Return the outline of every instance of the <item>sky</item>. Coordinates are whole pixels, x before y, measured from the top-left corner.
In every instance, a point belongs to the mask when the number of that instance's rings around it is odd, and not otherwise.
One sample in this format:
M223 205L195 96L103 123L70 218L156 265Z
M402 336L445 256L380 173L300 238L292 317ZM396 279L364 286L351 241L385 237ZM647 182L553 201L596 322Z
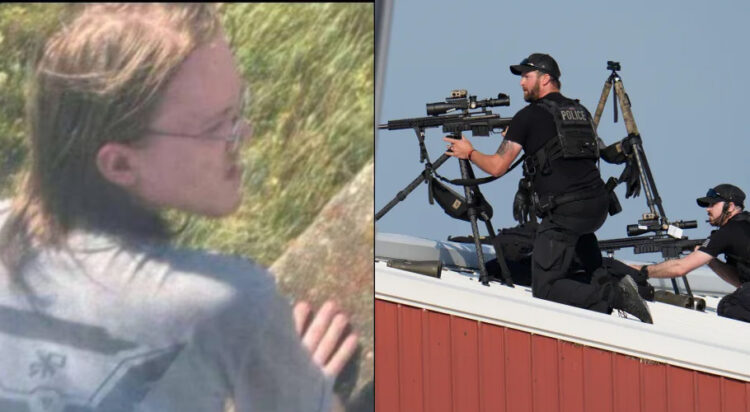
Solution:
M750 192L750 176L747 159L750 155L747 96L750 85L744 71L750 68L750 24L750 3L737 1L701 2L660 1L503 2L479 0L460 2L441 0L394 0L379 119L378 124L396 119L426 116L425 103L443 101L453 89L466 89L479 99L496 97L499 92L510 95L511 106L493 108L493 112L509 118L525 106L518 76L512 75L507 67L538 51L555 57L561 70L562 94L579 99L593 114L610 71L606 70L608 60L619 61L621 77L668 220L698 220L698 228L683 232L692 239L710 235L706 210L698 207L695 200L716 184L731 183ZM419 161L419 149L414 130L376 131L375 202L376 213L425 169ZM444 241L449 235L466 235L472 233L469 223L448 217L437 204L429 205L426 184L422 184L376 223L376 230ZM513 227L512 203L522 171L520 167L506 176L479 188L494 208L493 227ZM609 218L597 233L599 239L626 237L626 225L636 223L648 209L643 191L638 198L625 199L625 184L616 189L624 211ZM613 122L612 91L597 132L608 145L628 135L620 112L618 124ZM431 160L436 160L445 149L441 128L427 129L426 145ZM473 137L467 133L475 148L485 153L495 152L503 136ZM460 178L458 161L452 158L437 171L448 178ZM602 179L619 176L624 166L601 163ZM640 260L660 260L659 255L641 255ZM477 177L487 175L475 167ZM627 251L616 256L633 257Z

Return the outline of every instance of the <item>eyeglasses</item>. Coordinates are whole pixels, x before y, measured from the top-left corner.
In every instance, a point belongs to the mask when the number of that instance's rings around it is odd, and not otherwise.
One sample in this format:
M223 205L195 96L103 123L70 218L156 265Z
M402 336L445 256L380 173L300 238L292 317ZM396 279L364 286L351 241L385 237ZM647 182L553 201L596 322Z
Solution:
M236 117L233 121L231 128L231 132L227 135L223 136L213 135L209 136L204 133L198 134L176 133L151 129L147 129L147 132L151 134L193 138L223 140L230 143L230 150L233 152L238 150L243 137L252 133L252 125L247 122L243 116L246 108L249 102L250 96L248 89L244 89L241 95Z

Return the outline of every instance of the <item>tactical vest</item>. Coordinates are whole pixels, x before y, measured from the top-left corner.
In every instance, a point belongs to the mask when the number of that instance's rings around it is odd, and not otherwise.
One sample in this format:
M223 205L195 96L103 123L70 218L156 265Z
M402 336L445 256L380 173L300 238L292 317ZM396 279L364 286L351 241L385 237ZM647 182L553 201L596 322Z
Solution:
M549 140L531 156L527 156L524 166L524 173L528 176L533 176L537 173L550 174L550 162L559 158L568 159L586 159L599 160L599 148L591 116L587 109L576 100L560 104L549 99L539 99L536 104L551 114L555 123L557 135Z
M727 263L736 267L739 273L741 283L750 282L750 256L742 256L726 253ZM731 219L740 222L744 222L750 226L750 213L746 212L742 212ZM750 245L745 245L746 248L750 248ZM746 241L750 242L750 238L749 237Z

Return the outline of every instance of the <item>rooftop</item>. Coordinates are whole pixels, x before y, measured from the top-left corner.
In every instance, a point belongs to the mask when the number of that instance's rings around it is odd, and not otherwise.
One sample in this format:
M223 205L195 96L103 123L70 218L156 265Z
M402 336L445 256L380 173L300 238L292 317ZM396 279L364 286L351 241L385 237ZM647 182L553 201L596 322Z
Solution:
M655 324L646 324L631 316L615 311L608 315L543 300L532 297L530 288L519 286L511 288L493 280L488 287L479 283L475 251L473 245L428 240L406 236L380 233L376 235L375 298L450 314L628 355L740 380L750 382L750 324L716 316L716 307L720 296L734 290L706 268L688 276L694 294L706 300L706 311L702 312L658 302L648 302ZM417 260L440 260L444 265L441 278L435 278L389 267L385 262L390 258ZM484 252L486 260L495 257L492 249L486 246ZM672 288L668 282L654 283L656 288Z

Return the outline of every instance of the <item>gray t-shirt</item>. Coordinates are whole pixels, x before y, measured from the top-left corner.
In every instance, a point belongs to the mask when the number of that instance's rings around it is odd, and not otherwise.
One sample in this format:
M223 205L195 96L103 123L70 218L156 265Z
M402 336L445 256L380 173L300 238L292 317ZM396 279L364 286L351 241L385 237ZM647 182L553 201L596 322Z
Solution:
M8 272L0 266L0 411L82 412L87 411L222 411L228 398L234 400L237 411L329 411L332 400L332 383L311 360L295 332L289 304L277 294L272 277L262 268L244 259L205 252L178 249L160 244L143 244L127 247L111 237L74 232L63 249L38 251L24 266L20 274L24 287L12 282Z

